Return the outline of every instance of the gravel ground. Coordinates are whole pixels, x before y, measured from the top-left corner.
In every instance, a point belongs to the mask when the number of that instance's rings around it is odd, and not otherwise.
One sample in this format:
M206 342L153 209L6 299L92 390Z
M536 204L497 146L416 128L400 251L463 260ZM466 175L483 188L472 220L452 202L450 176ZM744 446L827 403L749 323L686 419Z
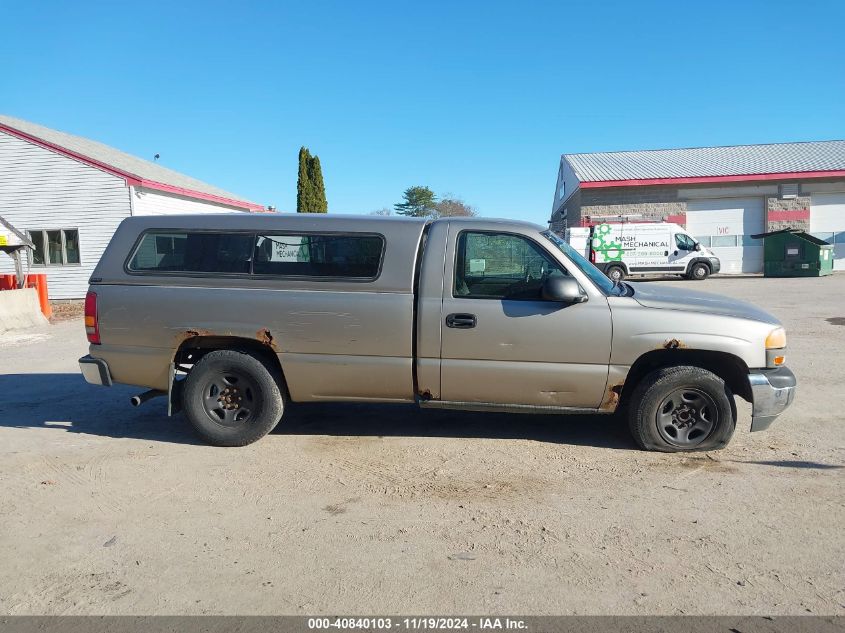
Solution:
M293 405L275 433L244 449L219 449L198 444L182 417L167 419L162 399L132 410L127 401L138 389L88 387L77 372L76 359L87 351L80 319L62 321L42 331L3 336L0 418L0 614L453 614L845 614L845 469L845 428L840 400L845 352L845 275L816 279L713 278L705 282L659 281L741 297L766 307L783 320L789 331L789 364L800 379L794 406L767 432L748 434L750 406L739 399L740 421L733 443L723 451L685 456L636 451L623 424L609 417L557 417L422 411L409 406Z
M55 323L60 321L83 318L84 313L84 301L80 300L78 301L74 300L66 301L51 301L52 315L50 319L51 323Z

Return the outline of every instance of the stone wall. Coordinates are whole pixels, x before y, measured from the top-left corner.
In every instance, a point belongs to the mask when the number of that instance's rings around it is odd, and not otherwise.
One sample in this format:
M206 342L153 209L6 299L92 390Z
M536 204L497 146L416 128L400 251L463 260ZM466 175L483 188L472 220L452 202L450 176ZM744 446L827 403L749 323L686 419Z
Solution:
M810 217L811 199L809 195L800 195L795 198L780 199L776 196L767 196L765 202L767 225L767 231L774 231L789 228L801 229L810 231Z
M675 222L685 220L686 202L678 198L678 187L666 186L650 186L646 187L611 187L604 189L582 189L580 212L581 219L587 216L638 215L644 220L661 220L665 218Z

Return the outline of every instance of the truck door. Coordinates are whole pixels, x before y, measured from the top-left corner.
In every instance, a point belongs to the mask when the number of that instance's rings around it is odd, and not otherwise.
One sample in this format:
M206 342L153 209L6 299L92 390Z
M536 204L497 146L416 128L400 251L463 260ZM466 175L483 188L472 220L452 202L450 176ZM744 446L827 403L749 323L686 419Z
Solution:
M450 229L444 272L441 319L441 399L446 401L544 406L597 408L604 396L611 344L611 316L606 297L590 285L588 302L570 304L542 301L540 291L545 276L569 274L562 260L541 243L544 238L502 230L483 230L456 223Z
M670 247L671 249L669 257L670 270L674 272L685 272L689 261L695 254L695 240L684 233L680 232L675 232Z

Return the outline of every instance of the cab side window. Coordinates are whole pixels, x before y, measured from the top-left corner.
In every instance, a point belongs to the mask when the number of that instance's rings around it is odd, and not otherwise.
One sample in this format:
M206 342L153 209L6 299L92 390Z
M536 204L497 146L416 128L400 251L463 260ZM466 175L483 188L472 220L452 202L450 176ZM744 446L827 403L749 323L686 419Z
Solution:
M675 236L676 243L678 248L682 250L689 251L695 250L695 241L687 235L678 233Z
M540 300L542 284L548 276L567 275L566 271L534 242L522 236L504 233L463 231L459 236L456 255L453 296L460 298L504 299L515 300Z

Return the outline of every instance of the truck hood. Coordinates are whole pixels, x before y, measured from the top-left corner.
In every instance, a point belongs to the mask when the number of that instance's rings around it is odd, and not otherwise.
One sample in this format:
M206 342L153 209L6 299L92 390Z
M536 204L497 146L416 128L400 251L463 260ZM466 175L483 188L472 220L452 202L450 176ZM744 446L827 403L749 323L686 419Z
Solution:
M750 303L715 294L666 286L666 284L635 282L630 284L634 290L633 298L641 305L648 308L669 309L729 316L780 325L779 320L767 312Z

